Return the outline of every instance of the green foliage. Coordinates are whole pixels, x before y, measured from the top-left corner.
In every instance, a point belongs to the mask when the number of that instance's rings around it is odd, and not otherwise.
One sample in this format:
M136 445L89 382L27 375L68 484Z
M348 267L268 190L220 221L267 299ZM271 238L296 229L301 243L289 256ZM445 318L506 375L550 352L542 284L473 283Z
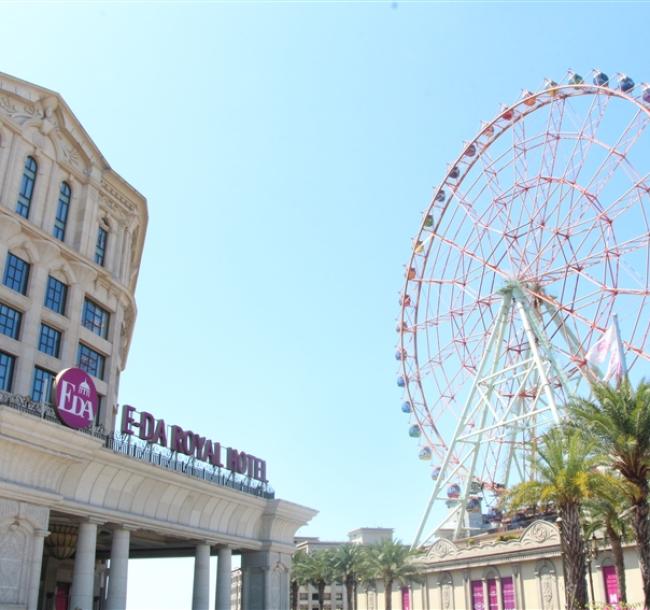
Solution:
M386 582L397 582L402 586L406 586L410 581L419 581L419 567L410 561L419 555L421 551L413 551L399 541L387 540L367 547L367 552L365 573L374 579L380 579Z
M593 495L599 483L601 475L596 469L600 462L598 456L594 454L595 444L578 429L559 426L550 430L541 437L536 453L532 458L534 470L537 474L537 480L525 481L511 489L504 499L504 506L510 510L527 507L541 507L555 506L560 512L563 506L580 504Z
M646 493L650 471L650 385L643 380L635 390L628 381L624 381L620 388L614 388L606 384L597 384L593 386L594 400L580 399L574 400L569 406L569 411L574 420L574 425L581 427L591 435L603 455L608 456L611 467L621 473L624 478L636 485L636 489L630 488L634 501L639 500Z

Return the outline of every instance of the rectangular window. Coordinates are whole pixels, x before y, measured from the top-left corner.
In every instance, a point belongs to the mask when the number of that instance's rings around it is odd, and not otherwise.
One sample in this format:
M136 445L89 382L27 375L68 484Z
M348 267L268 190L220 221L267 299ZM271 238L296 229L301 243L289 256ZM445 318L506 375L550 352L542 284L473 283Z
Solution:
M515 593L513 579L512 577L505 577L501 579L502 587L502 602L503 610L516 610L515 599Z
M18 339L21 323L22 313L4 304L0 303L0 332L14 339Z
M39 367L35 367L32 386L31 399L37 402L51 402L51 395L54 377L54 373Z
M15 357L4 352L0 352L0 390L11 391L12 387L15 361Z
M484 605L483 586L483 581L479 580L480 581L471 581L471 586L472 610L486 610Z
M5 267L3 284L11 289L25 295L27 291L30 267L29 263L11 253L8 253Z
M308 600L308 593L305 592L301 592L299 595L299 599L302 600Z
M78 351L78 359L77 366L85 371L89 374L98 378L98 379L102 379L104 374L105 360L105 356L101 354L84 344L80 343Z
M41 325L41 330L39 342L39 351L58 358L59 357L61 340L61 332L43 323Z
M95 257L95 261L99 266L104 266L108 233L107 230L100 226L98 229Z
M66 306L68 286L52 276L48 276L44 305L59 314L64 315Z
M86 297L84 304L82 319L82 325L96 334L103 338L107 338L110 314L104 309L91 300Z

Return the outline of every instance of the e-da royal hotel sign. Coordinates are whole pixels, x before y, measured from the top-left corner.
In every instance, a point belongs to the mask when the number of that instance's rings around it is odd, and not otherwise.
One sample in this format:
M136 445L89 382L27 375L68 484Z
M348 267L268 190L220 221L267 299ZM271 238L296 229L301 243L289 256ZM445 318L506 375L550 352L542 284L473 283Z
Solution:
M133 406L123 405L122 409L120 433L129 437L134 436L147 443L158 445L172 452L205 462L216 468L224 468L238 474L266 483L266 461L232 447L222 448L221 444L190 430L185 430L177 425L167 425L164 419L156 419L151 413L144 411L138 412ZM98 406L98 397L92 378L83 370L76 368L70 368L59 372L54 381L55 409L62 422L71 428L82 429L90 427L95 420Z

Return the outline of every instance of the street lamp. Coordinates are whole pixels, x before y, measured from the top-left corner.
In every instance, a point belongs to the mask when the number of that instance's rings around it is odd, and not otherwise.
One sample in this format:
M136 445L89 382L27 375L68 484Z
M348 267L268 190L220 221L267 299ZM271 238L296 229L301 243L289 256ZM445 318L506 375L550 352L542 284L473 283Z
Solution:
M588 569L589 584L592 603L595 604L595 599L593 579L592 568L592 562L597 558L598 552L598 540L594 532L591 538L587 541L586 548L586 558Z

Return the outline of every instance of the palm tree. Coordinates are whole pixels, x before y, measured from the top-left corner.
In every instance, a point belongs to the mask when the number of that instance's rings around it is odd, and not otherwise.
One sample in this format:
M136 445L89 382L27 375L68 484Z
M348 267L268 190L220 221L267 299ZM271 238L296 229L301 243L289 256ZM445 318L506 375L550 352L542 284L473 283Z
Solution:
M610 456L611 467L620 473L624 479L630 483L630 495L634 511L632 524L639 554L639 559L644 595L645 607L650 607L650 527L649 518L650 508L649 501L650 489L648 481L650 474L650 384L643 381L634 390L628 380L624 380L619 388L613 388L605 384L596 384L592 387L594 400L581 399L573 401L570 406L570 413L574 416L576 424L588 430L596 440L602 453Z
M385 596L385 610L392 610L392 597L393 583L398 582L401 586L405 586L411 581L418 580L419 568L410 561L420 553L417 551L413 551L399 541L387 540L367 547L367 568L372 577L383 580Z
M622 543L627 537L628 526L625 519L620 517L630 505L623 499L628 495L625 483L618 477L610 473L603 473L596 494L585 502L585 511L587 518L585 525L585 540L588 540L599 531L604 531L610 544L615 563L618 585L618 600L623 603L627 602L626 584Z
M304 550L300 550L293 554L290 578L291 588L291 604L292 610L298 610L298 598L300 585L301 586L309 584L309 572L307 555Z
M309 553L303 553L299 559L298 568L298 576L300 584L312 584L318 591L319 610L323 610L324 604L324 594L326 586L332 582L335 578L335 573L333 565L333 550L327 549L325 550L319 550Z
M364 548L359 545L353 544L346 544L337 548L333 554L333 565L335 577L344 584L346 589L347 609L352 610L356 604L355 590L359 572L363 570L362 565L365 559Z
M553 505L557 511L559 519L561 547L566 568L566 588L567 610L583 609L588 603L585 576L585 556L580 517L581 505L587 498L591 497L596 486L599 474L596 469L597 461L593 451L593 443L576 429L558 427L550 430L541 437L537 450L532 458L533 471L537 473L537 480L522 482L511 490L506 499L506 503L511 509L527 506Z

